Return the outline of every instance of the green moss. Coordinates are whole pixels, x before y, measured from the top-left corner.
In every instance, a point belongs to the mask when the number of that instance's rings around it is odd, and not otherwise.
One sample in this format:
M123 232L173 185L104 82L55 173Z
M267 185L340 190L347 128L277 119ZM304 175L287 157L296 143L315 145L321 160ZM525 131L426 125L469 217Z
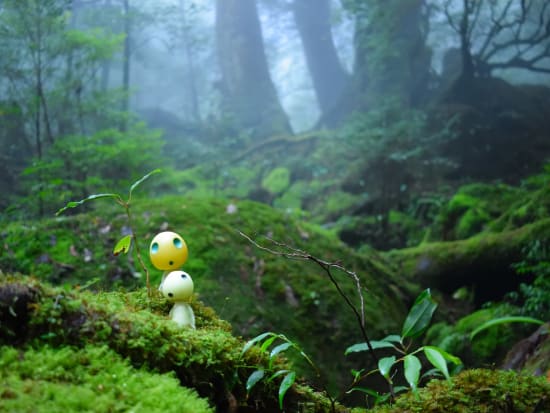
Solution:
M194 413L213 412L207 401L198 397L195 391L181 386L173 373L155 374L142 369L136 369L116 353L104 346L97 347L89 345L82 349L74 349L70 347L55 349L46 346L36 349L30 348L22 351L11 347L0 347L0 375L2 382L2 389L0 395L0 410L16 412L108 412L183 412Z
M498 218L516 203L518 198L524 196L525 192L520 189L501 184L495 185L476 183L462 186L442 209L436 219L435 231L432 231L432 236L447 240L464 239L481 232L491 225L492 221Z
M304 181L297 181L292 184L282 195L275 199L273 205L278 208L282 209L286 209L301 210L303 206L303 202L304 198L309 192L308 184Z
M290 172L287 168L283 167L277 167L270 171L263 179L261 184L262 188L263 188L272 194L278 194L282 192L289 187L290 183Z
M467 370L454 377L452 381L432 380L426 387L419 390L417 395L408 393L398 398L394 405L378 407L369 411L373 413L437 413L441 412L456 413L468 412L485 413L506 413L512 411L519 412L550 411L550 400L547 396L550 392L550 385L545 378L525 375L510 371L494 371L477 369L475 370Z
M264 252L240 235L239 230L268 247L275 247L266 236L332 262L341 261L360 276L362 283L370 292L365 309L372 335L382 336L389 331L395 331L406 313L406 305L402 297L410 296L406 284L386 268L373 265L371 252L361 256L345 246L333 234L314 225L303 222L264 204L218 198L198 198L190 196L171 196L152 199L135 199L132 211L141 249L147 252L152 236L163 230L174 230L183 236L189 248L189 258L183 268L193 277L197 297L230 322L235 332L248 338L267 330L279 331L300 343L319 365L334 373L330 378L348 382L350 363L344 364L332 356L334 349L343 349L361 339L353 313L347 310L325 273L315 263L290 260ZM42 279L66 286L67 290L100 278L91 288L97 290L114 290L123 287L128 291L144 287L144 277L137 279L133 276L137 266L136 256L113 256L111 252L115 242L120 238L126 222L118 207L106 201L98 201L94 204L98 209L84 214L33 222L25 228L11 223L5 230L4 244L21 256L21 261L14 259L6 270L33 274ZM70 268L49 262L46 267L38 263L43 254L52 255L51 249L57 247L50 242L50 234L56 234L56 238L74 240L79 256L72 256L69 248L58 248L56 258L59 263L70 263ZM356 297L356 287L350 278L342 274L336 274L343 289L350 297ZM153 288L159 284L162 273L151 266L145 254ZM82 250L92 250L92 260L86 261ZM313 292L319 296L318 306L309 298ZM227 205L233 205L230 213Z
M329 217L334 215L343 213L352 206L356 204L359 198L358 196L344 191L337 190L332 192L327 195L323 203L319 204L318 210L323 209L321 216ZM317 211L319 213L321 212Z
M278 405L274 383L258 385L253 397L247 397L245 385L248 375L259 367L268 368L266 356L255 349L242 354L243 341L233 336L228 325L216 317L212 310L195 300L191 304L196 314L197 330L181 329L166 316L170 306L165 300L147 300L143 292L128 295L119 293L80 293L49 287L32 278L4 276L0 285L0 345L15 345L39 349L48 344L58 351L69 346L106 346L136 367L176 376L183 386L195 389L200 396L206 399L220 411L227 411L229 404L238 404L255 412L260 404L268 410ZM291 410L303 402L308 402L311 393L301 392L297 389L290 392L288 402ZM289 368L283 360L276 360L272 367L276 369ZM84 398L93 397L83 385ZM120 368L113 362L114 368Z

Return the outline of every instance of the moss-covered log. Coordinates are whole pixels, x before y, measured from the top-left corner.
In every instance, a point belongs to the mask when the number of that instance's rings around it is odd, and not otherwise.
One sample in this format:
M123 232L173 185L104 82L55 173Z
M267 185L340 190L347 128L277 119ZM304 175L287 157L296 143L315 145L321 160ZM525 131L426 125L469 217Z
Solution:
M535 241L548 239L550 232L550 219L543 219L513 230L496 233L485 232L471 238L464 240L423 244L417 247L391 251L383 255L394 265L398 273L420 284L424 287L431 287L444 292L450 293L463 286L473 286L478 293L475 298L480 303L501 297L503 293L514 290L522 280L513 270L512 265L522 259L522 251Z

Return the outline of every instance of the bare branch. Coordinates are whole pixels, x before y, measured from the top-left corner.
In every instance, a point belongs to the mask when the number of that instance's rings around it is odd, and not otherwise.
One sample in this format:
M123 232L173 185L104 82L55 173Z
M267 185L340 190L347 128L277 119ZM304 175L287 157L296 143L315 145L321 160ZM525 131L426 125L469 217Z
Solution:
M240 235L246 239L259 249L274 255L296 260L307 261L311 261L319 265L325 272L340 295L353 312L357 320L363 339L367 345L369 352L377 365L379 360L373 348L366 332L364 310L364 300L362 292L363 288L356 273L347 269L339 262L331 262L320 259L304 251L274 240L268 237L264 237L280 250L272 249L259 244L241 231L238 231ZM360 303L360 310L355 306L340 286L331 271L332 269L336 269L344 273L354 280ZM392 384L388 383L391 396L395 397L394 389Z

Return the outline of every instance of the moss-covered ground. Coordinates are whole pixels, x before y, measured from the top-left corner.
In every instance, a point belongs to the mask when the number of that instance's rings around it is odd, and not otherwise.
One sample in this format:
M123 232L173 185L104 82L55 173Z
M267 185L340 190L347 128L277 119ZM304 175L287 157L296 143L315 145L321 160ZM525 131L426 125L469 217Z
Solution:
M472 329L492 317L522 313L519 307L500 305L490 306L465 317L466 313L520 285L514 265L527 257L526 249L548 244L549 191L542 176L521 187L471 185L462 189L441 210L420 246L380 254L364 244L359 251L347 247L334 232L302 220L294 211L276 209L257 202L199 195L135 198L132 205L134 227L155 290L162 275L149 264L147 253L150 241L157 232L173 229L184 237L191 253L183 269L193 276L196 294L191 304L197 316L197 331L179 330L166 318L171 305L156 296L149 300L145 291L145 277L133 250L127 255L112 255L114 243L131 230L122 210L102 199L71 215L31 221L7 223L2 231L0 323L2 380L7 390L0 394L2 409L29 412L32 399L49 400L40 411L85 411L95 397L106 411L148 411L161 388L176 388L164 404L154 405L168 412L171 405L189 406L190 411L278 411L276 383L260 384L247 396L245 379L258 367L266 364L265 356L255 350L242 356L243 341L267 330L283 334L300 344L324 373L322 380L333 390L349 383L351 369L374 367L366 357L343 357L346 346L362 341L355 318L321 267L311 260L295 260L280 256L292 247L323 260L341 265L357 274L363 288L367 331L373 339L397 333L414 296L424 287L434 288L443 311L426 339L462 356L471 365L484 365L501 357L519 336L507 328L487 331L469 345L463 345ZM403 396L390 411L429 411L439 405L450 411L506 411L538 411L523 399L523 395L536 397L547 389L543 381L500 372L468 371L452 382L433 382L417 396ZM308 387L298 384L287 395L288 411L329 411L329 401ZM358 305L357 285L347 274L333 270L342 291ZM39 357L49 366L62 358L73 361L48 375L33 369ZM388 222L419 231L412 217L394 210ZM277 361L277 368L287 368L289 361L306 378L311 372L300 358ZM150 396L139 393L137 383L116 378L136 375L151 388ZM518 381L519 392L510 391L504 403L497 395L503 384ZM487 380L487 392L475 392L470 374ZM278 192L281 178L265 180L266 191ZM541 258L524 265L541 273ZM537 391L521 393L525 382ZM457 287L466 292L466 300L457 293L451 298ZM467 302L456 314L452 311L460 301ZM109 392L95 384L100 380L108 384ZM459 410L478 403L479 410ZM255 242L278 253L265 252ZM76 396L61 399L65 391ZM109 366L97 367L104 359Z
M160 299L149 300L143 292L129 293L107 292L96 294L51 287L33 278L3 275L0 281L0 344L1 348L0 375L3 385L0 403L14 411L97 411L187 411L191 412L226 411L274 411L279 409L274 383L259 383L249 396L245 386L247 378L257 367L268 368L266 359L257 348L242 354L243 341L231 334L229 325L217 318L212 310L195 300L192 304L197 320L197 330L180 329L165 316L168 304ZM327 411L328 400L302 386L295 386L285 400L291 411L300 403L311 403L319 411ZM272 368L285 368L285 362L279 359Z
M249 201L236 201L214 198L197 198L171 196L155 199L136 199L132 208L136 232L150 272L152 285L156 288L162 275L150 265L147 252L152 236L163 230L172 230L181 234L189 247L189 258L183 269L193 277L197 296L232 324L234 333L249 338L265 331L273 331L284 334L301 345L324 370L332 372L327 379L335 386L348 379L351 362L341 363L334 353L343 355L345 348L361 340L356 319L339 295L322 268L312 262L291 260L262 251L239 233L244 233L256 242L271 248L278 248L270 239L298 248L326 261L336 262L357 273L363 288L367 328L372 337L382 337L395 331L402 321L412 298L416 293L413 284L394 275L374 251L361 255L348 248L333 234L263 204ZM145 276L133 254L116 256L111 253L115 242L129 231L123 211L105 200L97 200L94 208L85 213L10 225L3 232L4 251L0 263L4 272L29 274L67 288L87 288L99 291L144 289ZM344 273L335 271L334 275L345 293L359 306L355 282Z

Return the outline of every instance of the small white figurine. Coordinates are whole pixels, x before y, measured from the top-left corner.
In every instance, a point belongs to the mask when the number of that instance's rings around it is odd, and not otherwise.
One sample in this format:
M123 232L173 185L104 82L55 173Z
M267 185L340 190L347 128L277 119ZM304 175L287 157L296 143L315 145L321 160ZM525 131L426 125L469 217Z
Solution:
M185 271L173 271L168 273L160 287L160 291L166 298L175 303L169 314L172 320L177 323L180 327L189 327L195 330L195 320L194 313L191 307L187 302L192 295L194 286L191 277Z

